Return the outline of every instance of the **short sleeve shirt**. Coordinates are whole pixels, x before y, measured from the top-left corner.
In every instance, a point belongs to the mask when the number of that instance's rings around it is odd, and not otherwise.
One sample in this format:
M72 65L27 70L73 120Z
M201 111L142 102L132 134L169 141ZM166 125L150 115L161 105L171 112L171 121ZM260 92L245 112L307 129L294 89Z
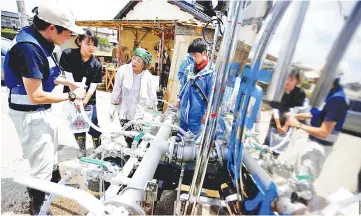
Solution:
M60 64L61 69L67 72L72 73L73 77L76 82L81 82L84 76L86 79L86 85L90 88L90 83L102 83L102 67L99 61L95 59L92 55L89 60L85 62L83 61L81 55L79 47L78 49L65 49L61 55ZM88 102L89 105L96 105L96 91ZM64 92L68 92L70 91L69 87L65 86L64 88Z
M271 108L278 109L280 113L280 122L282 126L284 125L286 118L285 120L284 114L290 110L290 108L302 106L306 97L304 90L298 87L295 87L289 94L285 93L283 95L280 103L273 103ZM273 117L272 116L271 125L272 127L276 127L276 125Z
M16 44L10 49L9 54L10 59L9 60L9 65L12 69L18 79L22 81L22 77L28 78L43 79L47 79L49 75L49 64L47 58L44 54L42 48L30 42L22 42ZM47 52L52 53L54 49L54 44L50 43L36 30L34 26L31 26L30 29L34 34L34 36L39 42Z

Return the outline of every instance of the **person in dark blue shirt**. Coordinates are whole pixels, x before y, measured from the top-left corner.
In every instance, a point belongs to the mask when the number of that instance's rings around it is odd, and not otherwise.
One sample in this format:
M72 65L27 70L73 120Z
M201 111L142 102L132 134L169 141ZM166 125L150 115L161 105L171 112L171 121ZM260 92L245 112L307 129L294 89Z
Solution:
M324 106L319 109L317 108L312 108L310 113L300 113L288 118L287 125L303 130L309 134L307 142L302 152L298 155L295 170L296 176L305 176L309 177L308 180L311 184L319 177L326 159L332 151L335 142L342 129L343 124L345 120L347 112L349 108L348 100L340 83L340 79L336 78L333 84L333 86L325 100ZM311 125L302 124L298 120L311 119Z
M5 84L9 90L9 115L16 129L22 148L24 157L29 160L30 170L30 176L47 181L57 182L61 179L58 164L58 133L56 121L52 115L51 108L51 104L69 100L73 101L77 98L82 100L86 91L82 88L78 88L77 84L60 77L60 70L56 61L52 54L55 45L62 45L65 41L69 39L72 31L82 33L83 30L75 25L75 20L70 10L58 3L57 2L40 4L35 10L36 14L33 20L33 25L22 28L14 40L7 53L3 64L4 68L4 80ZM30 213L38 215L41 207L45 198L45 193L28 187L28 191L30 198ZM56 84L68 85L72 91L68 93L59 93L53 91Z
M67 76L72 76L75 82L82 82L83 77L87 78L86 79L87 93L82 105L86 109L84 110L92 111L92 117L91 119L93 124L98 125L97 113L96 104L96 90L97 84L102 83L102 66L100 63L93 55L98 44L98 40L94 32L89 29L85 29L85 33L77 37L75 41L76 45L80 48L74 49L65 49L62 54L60 61L60 66L65 72ZM75 133L74 135L77 142L79 146L80 150L78 157L86 157L86 133ZM92 128L90 128L88 132L92 137L94 150L100 145L100 137L101 133ZM65 86L64 88L64 92L68 92L71 90Z

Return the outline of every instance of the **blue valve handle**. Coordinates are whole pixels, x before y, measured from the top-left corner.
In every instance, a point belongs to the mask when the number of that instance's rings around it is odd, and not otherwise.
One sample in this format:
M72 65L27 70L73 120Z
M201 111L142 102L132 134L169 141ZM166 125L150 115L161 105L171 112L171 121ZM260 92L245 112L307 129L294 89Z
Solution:
M143 138L145 134L143 133L145 132L141 132L134 138L134 141L140 142L138 141Z

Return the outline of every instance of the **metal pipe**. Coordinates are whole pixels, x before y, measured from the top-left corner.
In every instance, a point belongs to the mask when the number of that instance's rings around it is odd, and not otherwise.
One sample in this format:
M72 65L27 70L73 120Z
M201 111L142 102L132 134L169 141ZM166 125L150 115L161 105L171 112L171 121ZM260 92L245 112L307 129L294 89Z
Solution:
M261 64L265 58L266 54L265 51L272 36L274 32L285 12L290 2L279 1L281 2L277 2L273 9L272 9L270 17L268 18L266 27L263 27L263 33L256 38L257 46L253 46L251 53L253 53L255 57L252 58L252 65L251 63L252 72L257 71L260 69ZM228 147L231 148L235 148L234 154L234 158L237 158L238 151L243 151L242 143L244 143L245 138L244 134L245 130L244 126L245 122L245 116L241 116L240 108L243 107L244 110L248 109L250 98L251 90L247 90L246 96L242 96L242 98L237 99L237 103L242 104L242 106L236 106L234 113L235 113L232 127L232 131L230 137L234 138L236 143ZM240 194L238 180L236 178L237 193ZM240 169L240 177L241 175L241 171L242 157L238 168ZM237 167L238 164L234 163L234 170L238 170ZM238 147L240 139L242 139L240 149ZM245 111L241 113L245 114ZM236 172L235 175L237 177ZM239 204L239 202L236 203Z
M267 189L268 185L272 182L272 180L267 174L264 170L252 156L246 151L244 151L243 154L243 160L242 160L247 169L251 175L257 175L260 179L261 180L263 185L266 186L266 190Z
M26 13L25 4L24 0L16 0L17 6L18 11L20 15L20 27L22 28L28 25L28 22Z
M327 57L325 66L323 67L318 81L314 91L313 91L310 103L313 107L320 108L322 105L330 90L337 71L339 63L343 57L346 50L354 34L357 30L357 28L361 21L361 1L357 1L351 13L334 43Z
M184 174L184 170L185 168L184 163L182 163L181 168L180 176L178 185L177 196L176 198L177 204L180 199L180 195L182 182Z
M171 132L172 127L166 126L162 126L159 130L156 136L155 140L152 141L150 146L139 165L132 178L132 181L128 184L127 188L120 196L114 197L113 201L124 203L129 205L133 204L138 201L142 201L144 198L144 189L147 182L152 180L157 167L162 155L164 155L168 150L168 144L167 140ZM174 123L174 119L170 115L164 122L165 124L170 125Z
M265 25L263 25L260 31L263 34L258 34L256 37L255 42L255 46L252 46L252 49L250 53L250 58L252 59L251 68L255 67L256 62L259 62L260 67L262 65L264 60L266 57L267 53L265 52L271 40L278 25L280 21L288 7L290 3L290 1L277 1L271 10L265 21Z
M56 194L50 194L47 199L43 204L39 213L39 215L46 215L49 209L51 204L56 198L57 197ZM70 181L75 174L77 174L77 172L73 170L69 170L71 171L66 172L64 176L58 183L60 185L64 185L69 181Z
M296 1L292 3L295 4L295 12L291 18L289 26L293 26L287 33L285 37L285 42L284 42L280 51L280 56L277 63L275 71L273 72L271 81L269 84L267 91L266 99L270 101L275 101L280 102L284 92L284 84L288 77L290 70L289 70L295 49L299 36L307 9L310 1Z
M202 132L199 152L200 157L197 158L194 175L189 192L189 196L184 213L188 215L194 212L196 201L200 195L208 163L208 161L211 149L211 143L214 138L216 126L219 116L218 116L224 92L229 71L228 69L230 65L236 49L236 35L243 19L244 11L246 7L246 1L230 1L230 7L229 14L227 18L227 25L219 56L216 65L216 71L214 79L214 86L217 88L211 93L210 102L207 109L207 117L204 130ZM212 112L212 118L209 117Z
M95 215L102 215L106 213L106 209L102 202L94 197L94 196L84 191L80 190L70 187L39 179L30 176L14 177L14 182L27 186L31 188L49 193L51 193L68 198L77 202L83 207L87 209L87 210Z
M212 68L214 55L215 55L216 47L216 45L218 37L220 30L220 25L218 22L215 27L215 31L213 41L211 53L210 59L210 63L208 68ZM218 19L219 12L216 12L216 15Z
M129 122L126 124L130 123L128 124L150 124L160 126L175 128L176 129L183 135L186 133L183 129L176 125L170 124L162 123L154 121L140 120L133 120Z
M107 199L115 197L118 193L121 187L119 186L121 183L124 177L125 176L129 176L130 173L133 169L135 165L138 161L138 158L133 158L131 157L125 164L122 169L121 172L116 175L110 182L111 183L110 187L106 190L105 195L107 198Z

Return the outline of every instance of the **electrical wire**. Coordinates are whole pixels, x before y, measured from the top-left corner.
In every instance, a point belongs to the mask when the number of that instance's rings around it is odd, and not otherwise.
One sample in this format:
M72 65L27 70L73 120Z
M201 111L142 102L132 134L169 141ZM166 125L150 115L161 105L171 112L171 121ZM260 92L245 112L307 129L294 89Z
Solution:
M219 31L221 36L223 36L223 32L221 28L223 24L223 22L220 18L216 17L218 18L214 18L207 22L205 26L203 27L202 31L202 35L203 39L207 44L212 45L213 45L213 41L210 42L207 40L205 31L206 31L208 25L214 21L218 22L216 23L219 27Z

